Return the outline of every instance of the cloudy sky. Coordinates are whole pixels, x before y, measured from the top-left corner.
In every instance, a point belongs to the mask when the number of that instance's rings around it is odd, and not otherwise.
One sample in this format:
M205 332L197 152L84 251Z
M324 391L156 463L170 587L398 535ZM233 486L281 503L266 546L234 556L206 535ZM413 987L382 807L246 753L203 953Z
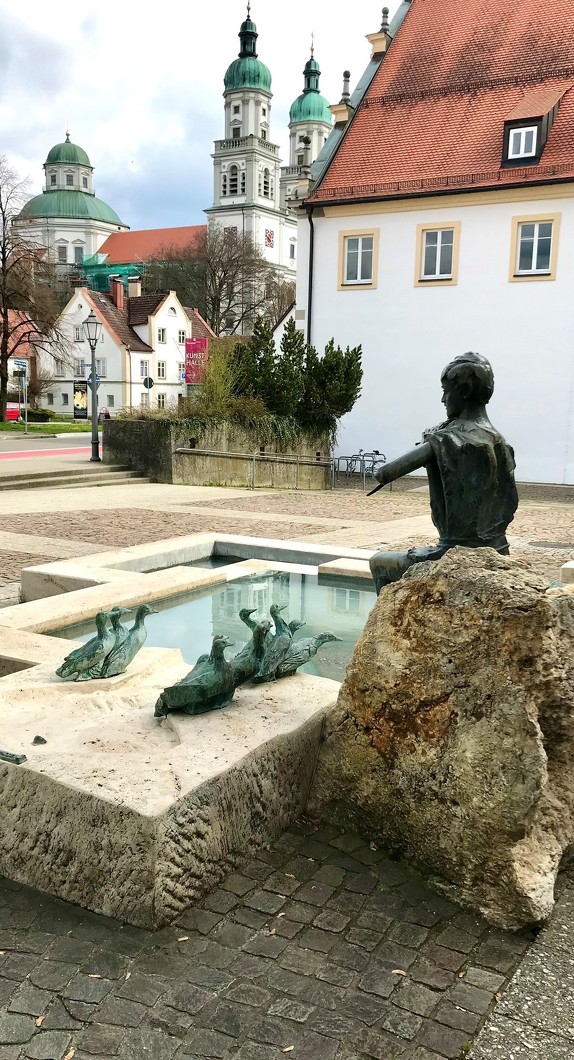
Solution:
M241 0L164 0L159 4L144 0L102 4L100 0L83 0L79 5L66 0L0 0L0 153L4 153L22 177L29 176L34 194L42 190L42 165L51 146L63 140L68 121L72 140L86 149L94 167L95 194L109 203L132 229L203 223L203 209L212 202L212 141L223 136L223 75L239 49L238 31L246 10ZM286 161L288 108L303 87L302 69L309 55L311 33L315 33L315 53L322 69L321 90L331 103L340 99L343 69L350 68L353 86L368 63L370 49L364 35L379 30L382 5L372 0L308 0L291 8L274 0L252 0L252 15L259 31L258 52L274 77L271 139L280 145L282 159ZM399 0L386 0L393 16Z

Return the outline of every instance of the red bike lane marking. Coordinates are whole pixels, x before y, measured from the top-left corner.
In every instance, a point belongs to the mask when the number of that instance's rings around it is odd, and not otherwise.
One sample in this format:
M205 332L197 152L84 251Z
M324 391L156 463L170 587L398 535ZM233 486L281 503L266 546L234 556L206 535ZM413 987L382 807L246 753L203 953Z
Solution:
M0 460L23 459L33 456L52 457L62 456L91 451L91 447L60 448L55 450L28 450L0 453Z

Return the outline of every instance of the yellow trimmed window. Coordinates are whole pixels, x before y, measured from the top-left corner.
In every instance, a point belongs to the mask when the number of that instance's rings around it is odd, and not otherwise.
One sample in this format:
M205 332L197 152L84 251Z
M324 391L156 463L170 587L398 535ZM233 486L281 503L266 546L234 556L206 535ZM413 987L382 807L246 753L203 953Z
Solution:
M376 287L378 260L378 231L368 230L340 232L339 257L339 289L372 289Z
M460 222L449 223L417 225L417 239L415 285L449 284L453 285L457 283L460 230Z
M540 279L547 280L555 279L557 262L560 213L525 217L516 217L512 219L512 229L510 275L511 281Z

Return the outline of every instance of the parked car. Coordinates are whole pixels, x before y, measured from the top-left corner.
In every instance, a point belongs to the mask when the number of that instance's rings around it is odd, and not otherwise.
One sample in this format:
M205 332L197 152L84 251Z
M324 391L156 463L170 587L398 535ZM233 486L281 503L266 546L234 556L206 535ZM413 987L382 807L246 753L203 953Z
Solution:
M16 403L9 402L7 405L6 416L6 420L11 421L18 421L20 414L20 406Z

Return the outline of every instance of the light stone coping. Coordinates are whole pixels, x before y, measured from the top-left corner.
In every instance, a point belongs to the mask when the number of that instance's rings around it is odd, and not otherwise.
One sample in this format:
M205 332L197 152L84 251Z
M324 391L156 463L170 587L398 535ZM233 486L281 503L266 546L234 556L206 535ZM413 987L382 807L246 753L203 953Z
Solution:
M560 578L561 582L568 584L574 582L574 561L571 560L566 562L561 566L560 571Z
M253 688L242 687L226 710L195 717L171 715L161 723L153 717L154 702L165 685L182 677L187 669L178 652L156 652L118 686L114 679L81 685L59 682L47 664L3 679L0 685L0 748L26 753L27 761L19 766L0 761L0 871L12 879L110 916L153 930L175 919L189 904L209 891L241 860L279 834L303 811L318 751L325 711L335 706L339 683L305 674ZM33 746L35 735L41 735L47 743Z
M319 575L324 574L345 577L363 578L372 581L372 576L368 561L362 560L344 559L342 558L319 565L318 570Z

